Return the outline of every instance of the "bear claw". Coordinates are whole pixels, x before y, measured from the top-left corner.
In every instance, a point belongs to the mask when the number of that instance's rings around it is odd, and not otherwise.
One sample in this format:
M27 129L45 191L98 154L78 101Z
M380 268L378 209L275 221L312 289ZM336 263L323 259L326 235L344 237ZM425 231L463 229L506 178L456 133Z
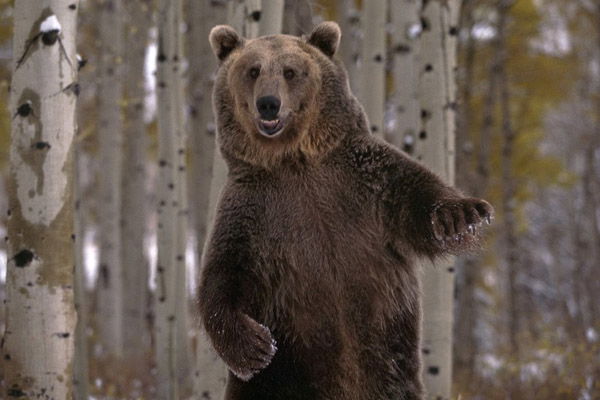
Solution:
M268 328L254 320L246 314L242 314L237 331L235 342L230 344L229 348L224 351L222 356L232 373L240 379L244 381L248 381L255 375L269 365L277 350L276 342Z
M465 198L456 200L440 201L435 205L431 214L431 221L433 233L435 239L445 245L455 242L459 244L478 234L478 228L482 226L484 222L490 226L493 216L493 209L491 205L484 200L472 198Z

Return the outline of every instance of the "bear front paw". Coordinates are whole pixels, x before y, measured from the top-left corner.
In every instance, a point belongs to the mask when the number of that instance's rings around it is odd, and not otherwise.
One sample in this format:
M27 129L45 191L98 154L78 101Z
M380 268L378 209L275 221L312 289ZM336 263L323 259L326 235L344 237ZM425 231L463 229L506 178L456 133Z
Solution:
M257 373L269 365L277 350L276 343L269 329L245 314L242 314L235 329L235 333L230 344L223 350L221 355L231 371L240 379L244 381L248 381Z
M478 234L478 229L485 223L490 224L494 213L493 207L488 203L482 199L470 198L462 198L464 199L441 201L436 203L431 214L431 220L432 228L435 239L445 244L468 242Z

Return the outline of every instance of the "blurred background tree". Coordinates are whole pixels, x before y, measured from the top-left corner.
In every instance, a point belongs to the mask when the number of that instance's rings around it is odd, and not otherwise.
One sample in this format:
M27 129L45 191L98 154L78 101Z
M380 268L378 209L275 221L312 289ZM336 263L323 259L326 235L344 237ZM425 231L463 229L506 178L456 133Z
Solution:
M79 325L75 335L74 398L219 398L227 372L208 345L196 321L194 296L203 245L225 170L214 144L215 130L210 101L216 63L206 40L211 26L228 22L249 38L264 32L307 34L315 23L329 18L340 22L343 32L339 56L348 68L350 84L360 99L371 99L367 107L384 138L421 161L432 155L423 146L442 132L431 124L431 110L423 106L419 85L427 69L422 64L430 48L423 33L441 30L440 21L424 18L425 7L439 0L182 0L175 2L152 0L39 1L45 5L76 5L78 18L77 41L79 76L74 92L78 95L77 113L75 195L75 288ZM465 399L600 399L600 153L600 2L589 0L461 0L452 21L442 32L456 44L457 68L449 68L449 77L456 80L456 100L447 102L446 109L456 113L455 142L446 148L445 157L456 159L456 185L466 192L492 200L498 214L482 250L442 268L454 276L454 330L452 392L442 396ZM7 233L10 132L18 111L10 106L9 91L14 66L13 37L14 1L0 0L0 157L0 231ZM1 241L0 300L7 299L7 272L15 254ZM8 394L9 364L6 343L0 361L0 398ZM7 319L4 307L0 308L0 331L5 332ZM165 242L164 229L181 232ZM439 6L448 11L453 1L439 1Z

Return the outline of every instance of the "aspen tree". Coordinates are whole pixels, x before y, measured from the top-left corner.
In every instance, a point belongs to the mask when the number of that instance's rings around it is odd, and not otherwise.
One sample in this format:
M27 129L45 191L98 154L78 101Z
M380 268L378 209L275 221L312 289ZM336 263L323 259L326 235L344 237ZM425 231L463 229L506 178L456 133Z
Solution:
M87 222L86 215L87 207L84 207L83 200L83 184L81 174L85 167L82 145L80 141L76 144L75 157L76 168L75 175L75 196L74 225L76 241L74 278L75 306L77 314L77 323L75 337L74 371L73 375L74 393L75 399L87 399L89 396L89 367L87 335L88 317L88 308L85 285L85 256L84 241L86 222Z
M396 122L396 128L394 132L388 135L386 139L397 147L412 153L414 140L418 134L420 125L419 115L420 111L418 93L419 72L418 67L419 39L421 28L420 14L421 0L399 0L390 2L391 24L393 28L391 41L393 61L393 77L394 89L392 100Z
M163 0L159 2L157 72L159 143L159 175L157 187L158 193L158 224L157 235L158 245L156 283L156 315L155 322L158 399L178 399L184 397L179 383L185 383L188 360L184 358L182 348L187 348L187 331L186 326L187 304L185 256L186 238L187 202L185 196L185 131L183 126L182 55L182 0L171 1Z
M337 0L337 12L342 34L339 51L339 55L343 62L348 74L348 78L350 86L355 96L358 96L360 87L359 77L358 62L360 57L361 45L361 36L359 32L361 12L357 9L355 0Z
M456 24L458 20L459 4L458 0L431 0L423 3L421 14L422 28L420 51L419 86L421 128L415 143L415 156L436 173L448 184L454 184L455 84L456 48ZM453 260L438 261L434 266L424 261L423 290L423 328L422 337L423 369L425 388L429 399L450 399L452 376L452 338L454 271Z
M74 179L73 140L76 129L75 108L78 91L75 43L78 0L22 0L16 2L14 11L13 72L10 93L10 108L12 115L9 185L8 250L6 316L6 328L2 342L2 359L5 375L5 391L1 398L40 398L73 399L72 369L76 320L74 304L74 227L73 223Z
M99 245L100 249L99 274L97 286L98 306L97 322L99 337L105 356L111 359L119 358L123 351L123 271L121 263L121 207L122 195L121 186L123 133L121 116L123 51L122 22L121 18L122 8L121 0L105 0L100 5L100 47L98 97L98 135L100 164L103 170L99 174L99 194L100 200L98 204L99 224Z
M208 39L210 29L216 24L225 23L227 9L224 3L210 0L190 2L190 25L188 48L190 100L190 118L188 122L189 142L191 152L189 178L189 193L190 203L194 205L191 209L196 236L196 253L197 263L200 264L209 221L209 202L215 157L215 126L212 108L212 91L217 65L212 53ZM193 398L223 398L227 373L227 369L208 341L204 330L197 330L196 353L194 368Z
M387 0L372 0L363 2L364 25L363 23L364 37L362 44L361 58L362 62L360 75L361 81L359 97L367 115L372 133L383 138L385 102L385 71L386 49L386 35L385 28L387 20Z
M144 115L145 81L143 75L148 37L148 22L151 18L150 2L146 0L128 0L124 5L125 39L128 44L128 50L124 57L125 61L125 92L124 111L125 119L123 141L122 199L121 209L122 229L121 261L123 268L123 300L124 360L135 365L142 365L144 357L150 344L147 320L149 291L147 283L149 278L148 261L144 253L147 215L146 206L146 171L145 166L147 151L147 137ZM141 368L135 368L142 373Z

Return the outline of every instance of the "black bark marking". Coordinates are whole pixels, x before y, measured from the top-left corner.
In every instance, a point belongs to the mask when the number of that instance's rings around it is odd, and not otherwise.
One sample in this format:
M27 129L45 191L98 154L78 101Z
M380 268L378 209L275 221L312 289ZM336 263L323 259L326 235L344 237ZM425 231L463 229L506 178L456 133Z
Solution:
M80 58L78 61L78 70L80 70L86 66L88 62L88 60L84 58Z
M432 366L428 367L428 373L432 375L438 375L439 373L439 367L435 366Z
M421 21L422 31L429 31L430 29L430 25L429 20L423 17L422 16ZM424 6L423 7L424 9Z
M16 267L24 268L30 264L34 257L34 253L27 249L23 249L14 256L14 259Z
M67 7L71 10L76 10L77 7L75 3L71 4Z
M70 333L68 332L59 332L54 334L56 335L56 336L60 338L66 338L70 337Z
M261 11L257 10L250 14L250 17L253 21L258 22L261 18Z
M425 70L426 72L430 72L434 69L433 68L432 64L426 64L425 66Z
M79 83L75 82L73 82L63 89L63 92L70 92L74 94L75 96L79 96L79 95L81 91L81 87Z
M408 45L401 43L396 46L394 50L396 53L400 53L402 54L407 53L411 51L411 47Z
M383 60L383 58L381 54L376 54L374 57L374 61L377 62L382 62Z
M420 131L419 136L419 137L421 140L425 140L427 137L427 132L423 130L424 131Z
M19 386L14 385L13 387L8 389L7 391L7 395L10 397L25 397L26 395L27 394L18 387Z
M108 288L109 287L109 283L110 273L107 265L103 263L100 267L100 277L104 288Z
M54 30L46 31L47 32L42 32L41 37L42 43L47 46L53 46L56 42L60 40L59 35L59 30L55 29Z
M39 141L32 145L32 147L38 150L43 150L52 148L51 147L51 145L47 142L43 141Z
M31 107L32 103L29 99L26 102L20 105L17 109L17 111L14 117L19 116L23 118L27 117L32 114L33 114L33 108Z
M458 33L458 28L455 26L451 26L449 30L449 34L452 36L456 36Z
M449 273L452 273L456 270L452 267L448 267L447 270Z

